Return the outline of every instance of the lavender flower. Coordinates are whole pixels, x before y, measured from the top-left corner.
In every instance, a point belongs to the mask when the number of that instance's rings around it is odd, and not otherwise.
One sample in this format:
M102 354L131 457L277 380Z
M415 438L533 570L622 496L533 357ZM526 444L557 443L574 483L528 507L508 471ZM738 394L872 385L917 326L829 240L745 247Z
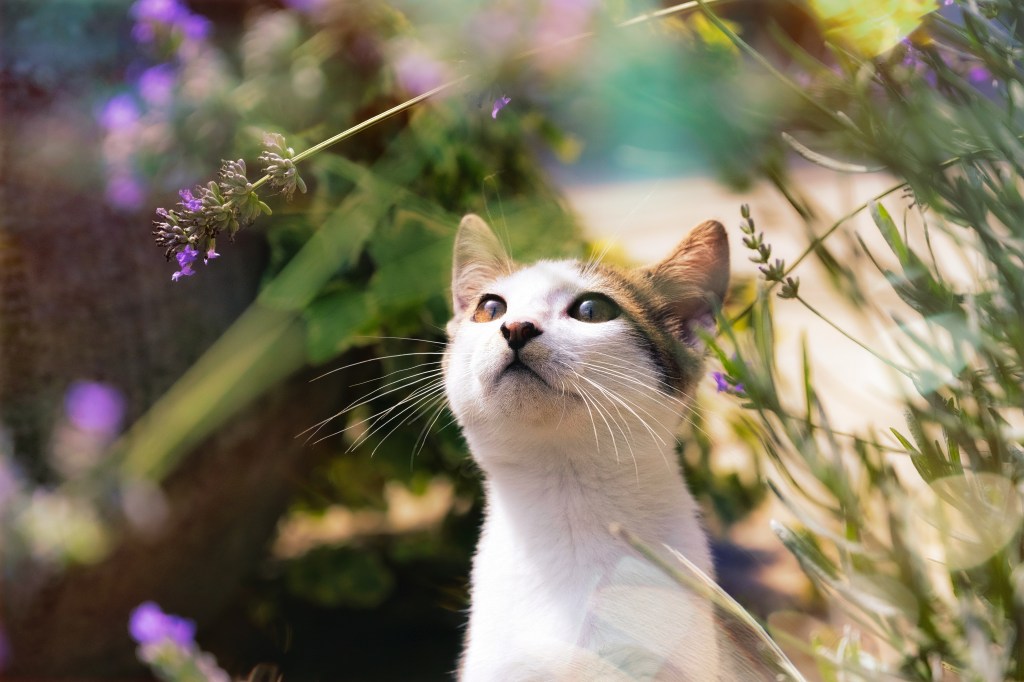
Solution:
M138 606L131 614L129 622L129 631L133 639L140 645L155 644L169 640L184 647L193 647L196 628L194 621L164 613L158 605L150 600Z
M191 266L197 257L199 253L191 244L187 244L184 249L176 254L176 259L180 269L172 275L172 280L177 281L183 277L191 276L195 273Z
M159 64L144 71L140 76L138 82L138 90L143 99L150 105L161 107L171 104L176 78L175 69L170 64Z
M99 116L100 123L108 130L121 130L133 126L138 120L140 113L139 109L133 97L127 93L114 96L105 104Z
M120 391L106 383L81 381L71 385L65 396L65 412L70 422L76 427L83 430L107 434L115 434L120 428L124 412L124 399Z
M712 377L716 384L716 391L719 393L724 393L736 395L743 395L745 390L744 384L737 382L723 373L717 371L712 373Z
M189 14L189 10L178 0L137 0L130 9L130 13L137 21L151 21L165 23L173 23L180 18Z
M136 210L142 205L145 198L145 190L141 182L129 173L120 172L108 179L105 190L105 199L110 205L127 210Z
M202 200L199 198L194 196L191 190L186 188L178 191L181 199L180 205L188 211L193 212L197 212L201 210L203 206Z
M264 164L264 172L269 178L270 185L281 192L289 201L297 188L302 194L307 191L306 185L296 169L293 159L295 153L293 148L286 146L285 138L280 133L266 133L264 137L264 150L260 155L258 160Z
M215 249L212 245L207 251L204 260L204 264L206 264L210 261L220 257L219 253L215 251Z
M503 109L510 103L511 99L504 95L497 98L494 102L491 113L492 119L496 119L499 112Z
M729 391L731 387L723 373L717 371L712 373L712 376L716 383L716 390L720 393Z

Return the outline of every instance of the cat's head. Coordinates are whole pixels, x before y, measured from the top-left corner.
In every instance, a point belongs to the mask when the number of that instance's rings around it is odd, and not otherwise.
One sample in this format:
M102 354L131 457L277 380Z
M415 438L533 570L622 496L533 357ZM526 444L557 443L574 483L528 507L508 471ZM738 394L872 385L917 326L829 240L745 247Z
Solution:
M660 263L646 268L628 269L572 260L545 260L527 266L514 263L484 220L472 214L462 220L455 240L452 285L454 316L447 326L449 341L445 358L445 386L450 405L472 444L474 440L538 439L542 441L586 436L599 441L645 439L657 431L662 439L678 426L686 401L702 371L703 350L697 330L714 327L714 310L722 303L729 282L728 240L722 224L710 220L698 226Z

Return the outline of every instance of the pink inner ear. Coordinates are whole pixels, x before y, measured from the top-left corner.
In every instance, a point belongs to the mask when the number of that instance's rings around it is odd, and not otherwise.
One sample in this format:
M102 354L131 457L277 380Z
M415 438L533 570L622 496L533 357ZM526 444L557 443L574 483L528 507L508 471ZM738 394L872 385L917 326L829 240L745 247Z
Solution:
M455 240L453 257L452 294L455 316L461 315L483 291L484 287L500 277L510 272L510 260L504 248L486 223L476 215L469 214L461 221Z
M649 270L652 282L665 301L661 314L668 327L676 336L689 345L696 345L700 341L695 329L701 327L709 331L714 329L714 308L722 304L726 295L729 281L729 259L728 238L723 226L715 221L708 221L695 228L673 251L670 256Z

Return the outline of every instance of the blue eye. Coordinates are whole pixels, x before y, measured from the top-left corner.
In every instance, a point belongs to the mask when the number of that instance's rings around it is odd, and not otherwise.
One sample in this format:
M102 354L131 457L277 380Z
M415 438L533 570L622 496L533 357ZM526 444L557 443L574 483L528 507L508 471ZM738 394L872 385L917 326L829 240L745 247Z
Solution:
M482 298L475 311L472 318L473 322L487 322L492 321L502 316L507 311L507 306L504 300L499 297L487 294Z
M605 296L597 294L586 294L571 305L568 311L569 316L583 322L593 323L604 322L614 319L619 316L620 310L616 304Z

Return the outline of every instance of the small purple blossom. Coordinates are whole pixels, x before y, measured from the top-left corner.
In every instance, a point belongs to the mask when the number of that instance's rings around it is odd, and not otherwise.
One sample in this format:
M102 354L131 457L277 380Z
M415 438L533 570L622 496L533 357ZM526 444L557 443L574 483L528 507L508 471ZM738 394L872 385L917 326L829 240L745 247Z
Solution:
M415 50L409 50L400 54L394 62L394 69L398 82L402 89L414 95L419 95L441 85L449 78L445 65L424 52Z
M712 373L712 377L716 384L716 390L720 393L726 393L736 395L743 395L745 391L744 384L736 382L722 372L717 371Z
M196 626L194 621L164 613L156 603L148 601L141 604L131 612L129 623L129 631L133 639L140 645L152 644L170 640L182 646L188 647L194 645Z
M108 179L105 190L105 199L109 204L118 208L129 210L138 209L142 205L145 198L145 189L142 183L132 175L127 173L118 173Z
M492 119L496 119L499 112L507 106L512 99L504 95L497 98L494 102L491 113Z
M133 126L137 121L140 115L139 109L132 95L125 93L112 97L104 106L99 116L100 123L108 130L119 130Z
M156 106L165 106L171 102L176 79L175 70L170 64L160 64L144 71L139 78L138 83L139 93L147 103Z
M206 264L210 261L220 257L220 254L212 247L208 249L204 258L204 264Z
M326 5L325 0L284 0L284 4L290 8L299 12L306 13L313 13L318 11Z
M165 23L173 23L190 12L179 0L137 0L130 9L130 13L137 21L151 21Z
M80 381L71 385L65 396L65 412L70 422L79 429L107 434L115 434L120 428L125 408L123 395L111 385L99 382Z
M972 82L979 83L988 81L992 79L992 74L986 67L978 65L980 66L975 66L969 69L967 73L967 78Z
M192 263L198 258L199 253L191 244L187 244L184 249L176 254L175 257L180 269L172 275L172 281L177 281L182 278L196 274L192 267Z
M716 383L716 389L718 393L730 391L730 386L724 374L716 371L711 374Z
M202 16L195 14L187 14L181 18L178 23L184 36L189 40L198 41L205 39L210 34L212 27L210 20Z
M196 212L202 210L202 200L196 197L192 194L191 190L186 188L178 191L181 199L181 205L187 210L191 212Z

